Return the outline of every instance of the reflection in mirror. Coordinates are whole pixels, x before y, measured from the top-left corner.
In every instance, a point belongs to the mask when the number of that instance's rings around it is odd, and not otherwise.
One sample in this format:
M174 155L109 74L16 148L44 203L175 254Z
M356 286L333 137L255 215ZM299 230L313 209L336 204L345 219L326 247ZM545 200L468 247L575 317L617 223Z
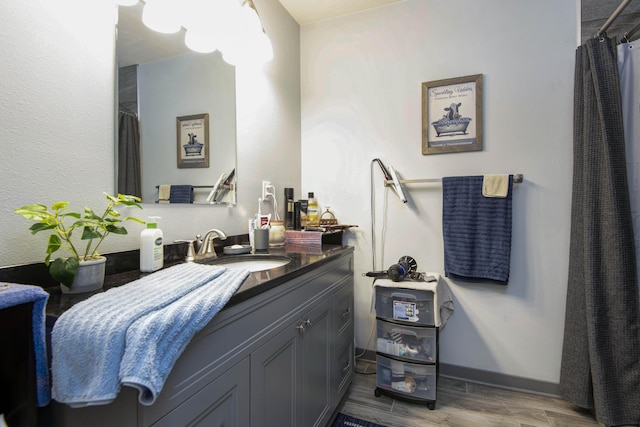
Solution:
M184 32L171 35L156 33L146 28L141 21L142 3L136 6L119 7L118 38L117 44L119 75L117 156L117 189L120 193L141 195L143 203L235 204L236 131L235 68L223 61L219 52L204 54L189 51L184 45Z

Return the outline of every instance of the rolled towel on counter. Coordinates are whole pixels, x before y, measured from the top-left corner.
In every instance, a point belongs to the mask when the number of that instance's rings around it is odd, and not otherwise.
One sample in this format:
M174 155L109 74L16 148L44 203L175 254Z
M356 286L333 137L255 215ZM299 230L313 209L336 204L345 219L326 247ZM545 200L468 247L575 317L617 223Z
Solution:
M194 191L193 186L189 185L171 185L170 191L170 195L169 199L170 203L193 203L194 199Z

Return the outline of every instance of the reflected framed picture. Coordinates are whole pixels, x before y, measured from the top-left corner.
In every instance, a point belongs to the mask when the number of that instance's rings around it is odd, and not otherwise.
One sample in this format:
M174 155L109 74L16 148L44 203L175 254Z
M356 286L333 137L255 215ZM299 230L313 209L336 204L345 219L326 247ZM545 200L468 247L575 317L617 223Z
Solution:
M483 147L482 125L483 121L482 108L482 74L473 75L422 83L422 155L460 152L481 151Z
M195 115L177 117L176 123L177 129L177 168L209 168L209 113L204 113Z

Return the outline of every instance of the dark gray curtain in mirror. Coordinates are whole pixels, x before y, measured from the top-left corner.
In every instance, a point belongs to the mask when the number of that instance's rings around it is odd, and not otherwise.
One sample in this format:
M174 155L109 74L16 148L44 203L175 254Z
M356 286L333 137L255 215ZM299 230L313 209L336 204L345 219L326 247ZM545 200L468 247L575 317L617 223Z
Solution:
M140 137L138 116L134 113L119 111L118 138L118 193L138 196L140 198L142 193L141 188L140 151Z

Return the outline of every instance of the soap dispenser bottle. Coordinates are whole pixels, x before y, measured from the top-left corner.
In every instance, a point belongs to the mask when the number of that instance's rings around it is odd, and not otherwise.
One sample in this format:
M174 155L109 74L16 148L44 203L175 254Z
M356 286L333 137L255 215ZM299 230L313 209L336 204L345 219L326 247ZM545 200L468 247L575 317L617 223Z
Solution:
M163 231L157 227L157 219L161 219L158 217L149 217L147 223L147 228L141 232L140 239L140 272L155 272L163 267L164 252L163 249Z

